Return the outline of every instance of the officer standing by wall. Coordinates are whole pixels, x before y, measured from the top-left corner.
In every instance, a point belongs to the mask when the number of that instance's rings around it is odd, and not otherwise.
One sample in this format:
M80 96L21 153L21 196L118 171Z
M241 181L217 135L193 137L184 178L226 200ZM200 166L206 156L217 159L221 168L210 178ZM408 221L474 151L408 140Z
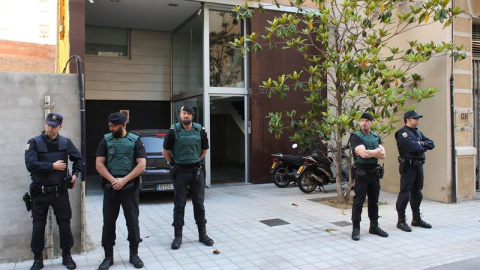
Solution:
M182 229L184 225L184 215L187 193L187 188L190 187L195 221L198 227L199 241L208 246L212 246L214 242L206 233L206 224L204 202L205 188L204 175L201 165L203 159L207 153L209 148L207 134L200 124L192 122L195 112L191 106L186 105L181 108L180 113L180 123L176 123L167 134L163 146L163 155L171 166L171 170L174 181L174 220L172 225L174 226L174 239L171 245L171 249L178 249L182 243Z
M34 254L34 260L31 270L42 269L44 266L42 253L44 248L45 242L44 236L48 210L50 205L52 206L59 229L60 237L60 246L62 250L62 263L69 269L75 269L76 265L71 256L70 250L74 244L70 223L72 212L69 199L68 188L74 188L78 175L82 170L84 162L83 158L70 139L59 135L59 132L62 127L63 118L60 114L54 113L49 113L46 118L44 126L45 131L40 135L29 140L26 147L25 156L26 169L31 173L32 182L30 186L33 227L31 243L31 249ZM73 162L72 169L72 175L68 176L68 159Z
M418 130L419 120L423 116L414 111L409 111L404 114L405 126L396 132L395 136L399 153L399 170L401 175L400 184L400 192L397 199L396 206L398 214L398 219L397 228L410 233L412 230L406 222L406 215L405 213L408 202L410 201L413 217L411 225L426 228L432 228L432 226L421 219L420 206L423 197L421 192L424 183L423 166L425 162L425 151L431 150L435 147L434 142L426 137L423 133Z
M355 168L355 179L354 190L355 194L352 209L352 220L353 224L352 239L356 241L360 240L360 227L362 208L367 195L368 195L368 214L370 221L369 233L378 235L382 237L388 237L388 234L379 227L378 220L378 201L380 190L380 180L383 176L383 167L378 166L377 159L384 159L386 154L379 135L371 131L373 116L368 113L363 113L360 120L360 131L355 132L350 139L350 143L351 147L354 151Z
M138 176L143 172L146 166L146 154L144 145L138 136L126 130L127 115L119 112L109 114L109 128L111 133L105 134L97 149L96 156L96 168L103 179L104 198L103 203L103 218L102 245L105 251L105 258L99 266L99 270L106 270L114 263L113 254L113 248L116 238L116 222L121 205L125 216L128 232L128 240L130 244L130 253L129 262L133 264L135 268L142 268L144 265L138 254L138 246L141 241L139 225L139 195L140 185Z

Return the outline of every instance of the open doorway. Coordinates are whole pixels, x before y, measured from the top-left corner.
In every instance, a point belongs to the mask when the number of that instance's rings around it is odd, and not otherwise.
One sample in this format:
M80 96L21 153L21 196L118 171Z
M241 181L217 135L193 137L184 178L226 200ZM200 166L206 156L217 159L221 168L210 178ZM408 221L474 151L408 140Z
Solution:
M245 121L244 100L243 96L234 97L230 96L212 96L210 100L210 133L211 177L211 184L232 183L245 183Z

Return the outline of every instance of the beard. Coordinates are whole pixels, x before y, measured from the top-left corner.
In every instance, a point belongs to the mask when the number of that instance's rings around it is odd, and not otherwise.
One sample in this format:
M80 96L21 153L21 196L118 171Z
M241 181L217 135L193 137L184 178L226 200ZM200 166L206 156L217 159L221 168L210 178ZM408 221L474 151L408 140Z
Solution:
M122 128L118 128L116 131L112 131L112 136L115 138L120 138L123 134L123 130Z
M193 121L188 119L185 119L181 120L181 122L182 124L187 126L191 124L192 122Z

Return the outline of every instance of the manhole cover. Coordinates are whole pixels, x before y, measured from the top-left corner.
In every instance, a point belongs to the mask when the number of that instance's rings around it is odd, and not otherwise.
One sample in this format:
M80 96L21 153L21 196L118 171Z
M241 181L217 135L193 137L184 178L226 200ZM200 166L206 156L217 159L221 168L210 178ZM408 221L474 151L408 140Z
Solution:
M260 222L265 224L269 226L278 226L282 225L291 224L281 219L277 219L279 218L275 219L261 220Z
M337 222L330 222L333 224L337 226L342 227L351 226L352 224L351 222L345 221L339 221Z

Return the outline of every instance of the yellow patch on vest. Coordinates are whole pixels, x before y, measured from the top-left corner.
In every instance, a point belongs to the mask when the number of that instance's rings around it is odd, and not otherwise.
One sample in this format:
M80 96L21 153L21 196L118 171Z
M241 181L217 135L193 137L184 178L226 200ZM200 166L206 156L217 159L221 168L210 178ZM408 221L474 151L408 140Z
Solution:
M405 132L403 132L402 135L404 137L408 137L408 134Z
M25 150L29 150L30 144L27 144L25 148Z

